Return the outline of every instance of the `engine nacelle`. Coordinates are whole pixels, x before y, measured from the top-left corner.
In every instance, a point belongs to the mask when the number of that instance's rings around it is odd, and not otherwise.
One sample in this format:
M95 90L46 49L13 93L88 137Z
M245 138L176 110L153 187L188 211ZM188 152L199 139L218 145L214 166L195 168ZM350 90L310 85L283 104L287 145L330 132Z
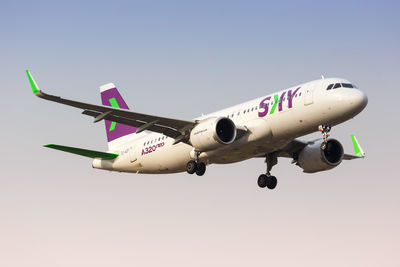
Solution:
M210 118L205 120L201 122L193 128L190 134L190 141L192 145L196 151L208 151L216 148L220 146L227 145L233 143L236 138L237 130L235 125L233 121L225 117L219 117L217 118Z
M334 139L328 139L327 144L325 150L322 150L321 147L323 140L310 144L309 144L303 148L298 157L298 165L302 168L305 173L311 173L328 170L333 168L339 165L342 161L344 153L343 148L340 142Z

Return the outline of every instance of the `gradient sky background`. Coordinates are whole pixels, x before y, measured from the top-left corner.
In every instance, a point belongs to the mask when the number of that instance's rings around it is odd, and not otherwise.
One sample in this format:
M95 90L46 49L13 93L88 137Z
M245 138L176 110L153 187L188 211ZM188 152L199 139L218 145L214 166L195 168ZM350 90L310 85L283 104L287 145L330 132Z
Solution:
M0 266L14 267L27 266L266 266L400 266L400 180L398 168L399 133L400 5L398 1L98 1L63 1L2 1L0 12L0 71L2 87L0 209ZM349 134L355 133L367 154L367 159L343 163L332 171L306 175L286 158L272 170L278 178L278 188L273 191L258 189L255 179L266 169L262 159L255 159L236 164L211 166L203 177L178 174L157 176L113 173L92 169L89 159L43 148L43 144L56 143L106 151L104 125L80 114L79 110L37 99L31 93L25 71L28 67L41 88L50 93L93 103L100 103L98 86L114 81L131 108L140 112L187 119L320 77L343 77L352 81L368 94L369 103L366 109L354 119L334 128L331 135L342 141L347 152L353 152Z

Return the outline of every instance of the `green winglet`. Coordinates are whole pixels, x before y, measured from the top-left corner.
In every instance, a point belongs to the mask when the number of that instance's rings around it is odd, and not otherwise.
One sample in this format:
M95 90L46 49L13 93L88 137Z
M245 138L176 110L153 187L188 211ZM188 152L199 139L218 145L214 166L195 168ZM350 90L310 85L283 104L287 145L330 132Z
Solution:
M117 154L102 152L84 149L72 147L64 146L53 144L46 144L48 145L44 145L44 147L48 147L54 149L79 155L91 158L99 158L105 160L111 160L116 158L120 155Z
M353 133L351 136L354 148L355 154L358 156L362 157L364 156L364 152L359 144L357 139Z
M29 71L30 70L26 70L26 73L28 77L30 84L33 93L36 94L39 92L39 89L35 81Z

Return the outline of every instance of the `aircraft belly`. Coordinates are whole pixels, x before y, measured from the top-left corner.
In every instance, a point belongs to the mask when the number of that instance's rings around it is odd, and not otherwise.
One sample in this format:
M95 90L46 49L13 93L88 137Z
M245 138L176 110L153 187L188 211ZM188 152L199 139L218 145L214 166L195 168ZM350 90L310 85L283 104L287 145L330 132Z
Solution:
M184 143L180 143L176 145L169 144L164 147L157 150L152 153L138 156L138 159L140 163L139 173L173 173L185 171L187 162L191 159L190 154L192 147Z
M232 163L239 162L245 160L277 150L278 148L277 146L279 142L275 142L269 138L265 138L260 140L251 142L227 146L220 149L211 151L205 152L201 154L201 158L207 158L209 163L222 164ZM283 146L287 144L287 140L280 146Z

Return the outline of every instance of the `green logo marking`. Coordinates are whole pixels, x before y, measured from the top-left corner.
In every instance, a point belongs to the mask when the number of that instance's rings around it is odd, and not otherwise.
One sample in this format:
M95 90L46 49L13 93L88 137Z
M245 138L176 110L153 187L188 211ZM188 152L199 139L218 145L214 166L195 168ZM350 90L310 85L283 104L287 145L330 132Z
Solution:
M363 156L363 154L360 147L354 134L351 135L353 146L354 146L355 154L358 156Z
M31 85L32 91L35 95L36 94L40 91L39 90L37 86L36 83L32 77L28 69L27 71L26 69L26 73L28 77L30 85Z
M275 94L274 97L274 103L272 108L270 112L270 114L273 114L279 101L279 97L278 94Z
M115 108L120 108L118 104L116 99L114 98L110 98L109 101L110 105ZM116 122L114 121L112 121L110 126L109 131L110 132L114 130L115 130Z

